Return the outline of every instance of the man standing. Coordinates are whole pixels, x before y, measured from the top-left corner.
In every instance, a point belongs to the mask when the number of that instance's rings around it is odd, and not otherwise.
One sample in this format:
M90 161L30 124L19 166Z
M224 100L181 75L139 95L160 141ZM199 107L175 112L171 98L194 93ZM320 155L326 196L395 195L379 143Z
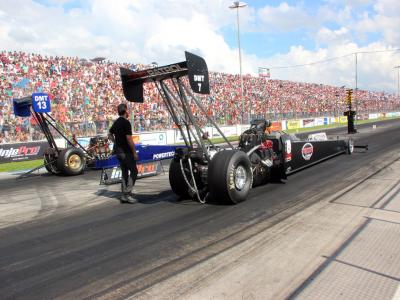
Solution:
M118 105L118 113L119 117L113 124L109 131L109 137L112 142L113 140L114 146L113 153L116 154L120 164L122 175L122 181L121 185L122 195L120 199L121 203L135 203L136 199L133 197L132 190L136 180L138 172L136 164L138 157L132 138L132 131L131 124L128 119L129 115L127 105L123 103Z

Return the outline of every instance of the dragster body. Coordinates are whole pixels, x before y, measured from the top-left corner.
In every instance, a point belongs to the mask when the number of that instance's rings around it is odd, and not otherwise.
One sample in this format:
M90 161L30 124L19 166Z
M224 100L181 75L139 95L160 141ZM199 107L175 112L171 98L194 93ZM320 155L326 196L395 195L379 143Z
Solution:
M152 69L137 71L121 68L121 78L124 95L128 101L140 103L144 101L143 90L143 84L154 84L163 100L166 108L170 114L185 143L186 147L176 149L169 170L169 179L172 190L182 198L193 198L204 204L209 198L222 203L235 204L246 200L250 189L254 186L263 184L273 179L286 179L288 175L332 157L344 153L352 153L354 148L352 140L347 138L328 140L325 134L310 135L307 139L300 139L296 136L281 132L269 133L270 121L263 119L253 121L250 128L241 134L239 144L236 148L225 136L199 100L192 92L199 94L209 94L209 83L208 70L205 59L185 51L186 61ZM209 126L214 126L226 143L225 148L212 143L198 122L199 117L204 117ZM198 107L196 115L192 110L193 105Z
M21 117L33 117L43 133L49 145L45 150L44 159L44 166L49 173L65 175L77 175L82 174L86 167L97 169L104 169L119 168L119 163L115 155L112 154L112 146L107 137L101 136L97 136L90 138L89 146L85 147L79 143L76 137L68 137L68 133L64 130L62 124L58 123L50 114L51 110L50 98L48 94L42 93L36 93L29 96L17 99L13 101L15 115ZM139 165L139 177L154 175L154 172L140 172L147 168L154 169L158 161L171 158L174 156L176 150L185 146L180 145L176 146L172 145L146 145L139 143L135 146L139 156L138 167ZM67 147L60 148L57 144L54 135L54 131L65 140Z

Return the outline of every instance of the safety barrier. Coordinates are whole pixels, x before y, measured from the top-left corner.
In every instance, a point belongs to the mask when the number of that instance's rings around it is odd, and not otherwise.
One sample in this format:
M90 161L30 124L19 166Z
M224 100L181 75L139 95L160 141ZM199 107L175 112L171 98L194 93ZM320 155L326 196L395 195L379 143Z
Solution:
M7 144L0 145L0 163L13 161L37 159L43 157L43 151L48 146L47 142L41 141L33 142ZM272 130L277 131L281 130L307 128L318 126L334 124L347 124L347 117L343 116L336 117L330 116L311 118L274 121L272 124ZM145 132L136 132L133 134L135 143L140 143L144 145L167 145L183 143L183 140L179 130L175 129L168 129L170 130ZM240 135L244 130L249 129L249 125L238 124L230 126L221 126L220 128L224 135L228 137ZM369 119L372 120L382 118L387 118L400 117L400 112L387 112L383 113L371 113L358 116L359 120ZM209 138L216 138L221 137L220 133L213 127L204 127L203 131L208 133ZM80 137L76 139L85 147L89 145L90 137ZM66 147L66 143L64 139L56 139L57 146L61 148Z
M35 142L27 142L8 144L0 144L0 163L4 163L20 161L37 159L42 157L43 159L44 151L48 146L47 141L39 141Z

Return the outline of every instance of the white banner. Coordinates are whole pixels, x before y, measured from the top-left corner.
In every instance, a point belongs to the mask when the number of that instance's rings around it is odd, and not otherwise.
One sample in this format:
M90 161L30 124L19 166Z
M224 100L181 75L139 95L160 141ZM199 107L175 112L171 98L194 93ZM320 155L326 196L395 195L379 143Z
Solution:
M374 113L373 114L369 114L369 119L377 119L378 118L378 114Z
M221 130L223 134L227 137L234 136L238 134L237 131L237 130L236 126L224 126L219 128L221 129Z
M269 79L270 77L270 69L268 68L263 67L259 67L258 69L259 73L259 77L261 77Z
M303 122L303 127L307 128L310 127L314 127L315 125L315 120L313 119L304 119L302 120Z
M147 133L140 133L139 136L140 143L144 145L167 145L167 133L165 132L151 132Z
M324 125L324 118L315 118L314 121L314 125L316 126L320 126Z
M400 112L388 112L387 114L386 112L386 117L399 117L400 116Z

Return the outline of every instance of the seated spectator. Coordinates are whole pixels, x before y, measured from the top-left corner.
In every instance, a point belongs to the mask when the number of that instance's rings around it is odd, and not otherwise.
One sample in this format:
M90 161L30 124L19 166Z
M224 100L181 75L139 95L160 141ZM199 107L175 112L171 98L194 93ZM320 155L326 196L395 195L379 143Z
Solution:
M137 70L150 68L150 65L126 63L122 64L107 61L95 62L73 57L50 57L29 53L13 51L0 51L0 141L3 143L43 139L43 135L34 122L13 116L12 99L22 97L32 93L42 91L50 94L52 101L52 114L63 126L67 132L74 133L79 137L106 133L114 117L115 106L124 100L118 71L121 66ZM244 92L244 99L241 98L240 79L238 75L210 72L210 81L211 95L198 97L207 110L208 115L220 124L229 125L240 123L242 119L242 110L254 117L274 120L282 118L297 118L317 116L340 115L346 110L346 90L332 86L317 84L265 79L248 75L243 76ZM132 112L132 125L135 131L146 131L173 128L173 122L154 84L144 84L144 104L129 104ZM400 110L400 99L394 95L381 92L359 90L354 94L359 114ZM209 125L196 106L191 106L201 125Z

